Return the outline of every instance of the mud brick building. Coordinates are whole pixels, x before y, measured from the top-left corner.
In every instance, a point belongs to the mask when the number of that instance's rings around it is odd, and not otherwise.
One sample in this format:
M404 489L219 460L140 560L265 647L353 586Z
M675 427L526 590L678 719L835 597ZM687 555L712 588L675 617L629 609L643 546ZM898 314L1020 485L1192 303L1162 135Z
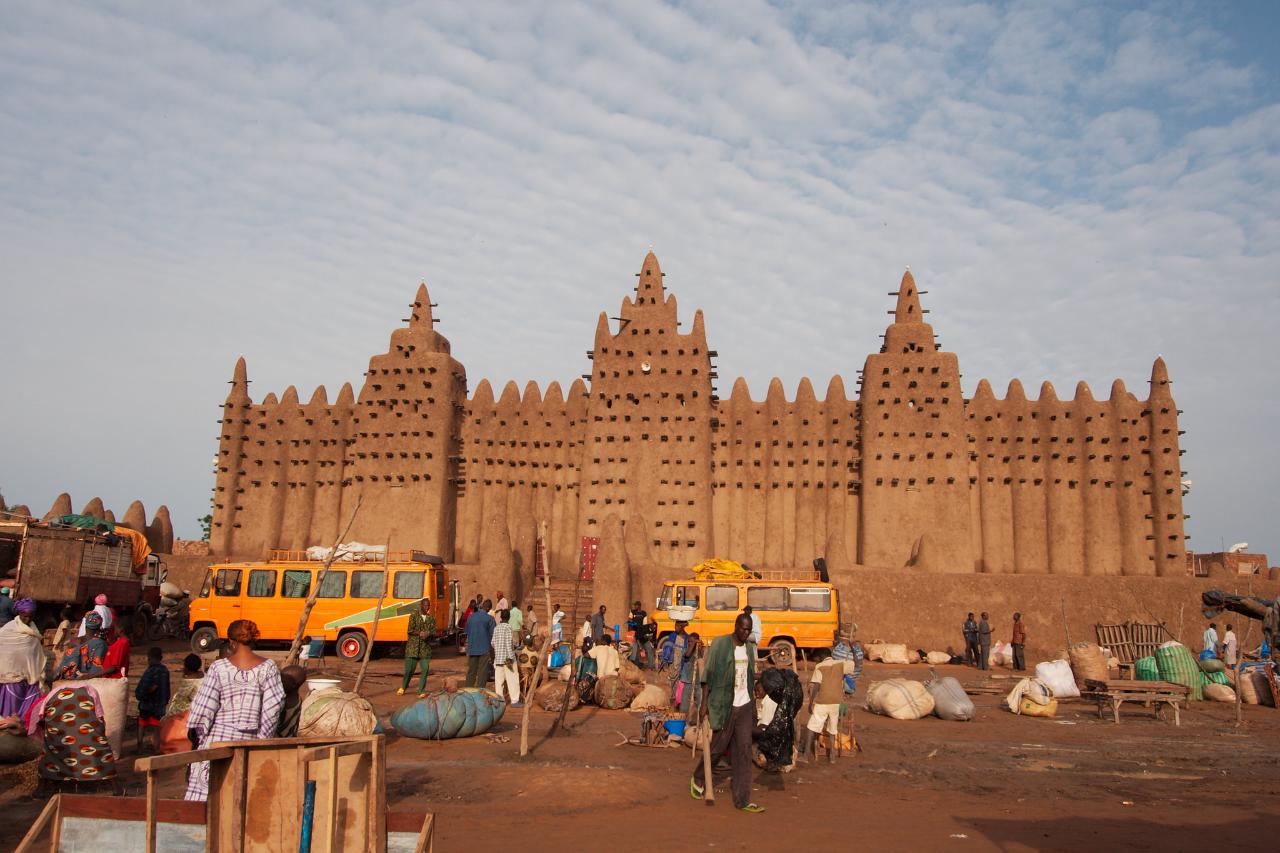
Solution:
M330 543L359 498L362 502L350 539L433 550L455 564L494 567L487 575L518 589L531 574L536 530L545 524L553 573L564 577L577 567L583 536L599 539L599 583L613 584L622 600L643 572L687 566L714 555L765 567L803 567L820 555L837 571L857 566L930 572L1154 576L1186 576L1178 419L1164 362L1156 359L1146 400L1116 381L1100 401L1082 381L1066 400L1046 381L1032 400L1016 379L1000 399L984 379L969 400L961 392L959 358L938 344L910 272L903 276L880 351L868 356L851 395L840 375L831 378L821 399L805 378L791 399L776 378L758 400L739 378L726 399L717 396L717 368L701 310L685 330L656 258L649 253L615 323L601 312L584 376L569 387L479 383L469 394L465 369L436 330L426 287L419 288L408 325L393 331L389 350L373 357L358 396L347 384L331 402L322 386L303 404L294 388L251 401L244 360L237 363L221 421L212 541L214 554L256 557L268 550Z

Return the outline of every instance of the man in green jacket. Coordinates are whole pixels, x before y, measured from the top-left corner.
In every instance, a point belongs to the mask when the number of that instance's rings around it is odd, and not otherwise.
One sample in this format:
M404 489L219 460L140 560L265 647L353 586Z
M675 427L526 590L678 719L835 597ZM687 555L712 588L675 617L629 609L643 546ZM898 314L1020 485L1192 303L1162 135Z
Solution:
M754 693L756 646L748 640L753 627L750 615L740 614L735 621L733 634L716 638L710 645L702 678L704 700L700 719L709 724L713 733L710 745L712 762L727 753L732 767L732 791L735 808L751 813L761 813L765 809L750 801L752 735L756 721ZM705 793L704 785L698 780L703 765L699 761L695 766L690 783L691 797L701 800Z

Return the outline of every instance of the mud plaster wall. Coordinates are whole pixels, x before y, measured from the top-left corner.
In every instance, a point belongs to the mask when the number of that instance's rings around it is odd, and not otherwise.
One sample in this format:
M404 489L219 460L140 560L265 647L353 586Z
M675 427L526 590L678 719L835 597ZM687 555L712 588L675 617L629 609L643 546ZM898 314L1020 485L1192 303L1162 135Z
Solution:
M465 371L438 332L425 286L419 289L407 327L394 330L388 352L373 357L358 399L347 385L332 405L321 387L304 406L294 388L251 401L243 359L236 367L222 420L211 544L215 553L260 559L268 549L331 543L359 499L364 500L351 539L425 549L462 564L481 562L481 543L503 525L520 578L534 562L532 530L545 523L553 574L572 576L583 536L605 536L605 520L616 515L625 530L625 558L633 576L652 563L682 569L714 555L764 568L793 568L822 555L833 568L863 565L930 573L1186 576L1177 413L1163 360L1152 365L1150 396L1142 401L1117 380L1107 401L1097 401L1082 382L1071 400L1061 400L1048 382L1031 401L1016 379L1001 400L982 379L971 401L961 395L959 358L939 344L910 272L899 283L881 351L868 356L853 400L837 374L820 401L806 378L790 400L776 378L758 402L741 379L722 402L702 311L685 332L655 256L648 254L614 325L601 313L586 374L569 387L506 384L498 398L486 380L468 397Z
M1207 622L1201 614L1200 593L1212 587L1239 594L1258 594L1271 599L1280 593L1280 582L1222 576L1215 578L1106 578L1045 576L929 575L857 569L833 573L833 580L841 590L843 615L858 624L858 636L865 641L881 639L927 650L964 649L959 629L968 611L989 611L995 640L1008 642L1013 611L1021 611L1028 628L1028 655L1039 660L1055 656L1065 645L1062 611L1064 603L1072 642L1096 641L1095 623L1163 622L1182 642L1197 650ZM1248 619L1228 612L1215 619L1221 631L1225 622L1232 622L1244 648ZM1253 649L1261 641L1260 624L1254 621L1247 647Z

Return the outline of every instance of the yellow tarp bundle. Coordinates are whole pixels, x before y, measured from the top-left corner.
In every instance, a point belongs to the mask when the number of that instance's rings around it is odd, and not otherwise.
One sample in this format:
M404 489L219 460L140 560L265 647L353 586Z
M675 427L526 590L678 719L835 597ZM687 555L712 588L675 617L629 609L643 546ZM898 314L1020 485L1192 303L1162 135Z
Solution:
M132 545L131 561L134 572L140 574L144 573L143 566L145 566L146 559L152 552L144 534L138 531L116 524L113 532L120 537L129 539Z
M747 579L753 576L740 562L728 560L713 558L704 561L693 567L692 571L695 578L699 580L738 579Z

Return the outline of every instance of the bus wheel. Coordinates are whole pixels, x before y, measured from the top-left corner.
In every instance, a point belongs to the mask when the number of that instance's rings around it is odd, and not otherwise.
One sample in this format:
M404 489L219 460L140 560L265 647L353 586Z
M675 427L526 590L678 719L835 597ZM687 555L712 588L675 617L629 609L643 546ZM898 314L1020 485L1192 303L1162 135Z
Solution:
M212 652L217 646L219 642L219 637L217 631L212 627L206 625L199 628L192 634L190 644L192 651L197 654L200 654Z
M790 641L784 640L774 640L769 646L769 656L771 661L775 666L786 667L793 666L795 661L796 653L795 646Z
M368 643L364 634L358 631L350 631L339 636L337 642L337 650L339 658L345 661L360 661L364 656Z

